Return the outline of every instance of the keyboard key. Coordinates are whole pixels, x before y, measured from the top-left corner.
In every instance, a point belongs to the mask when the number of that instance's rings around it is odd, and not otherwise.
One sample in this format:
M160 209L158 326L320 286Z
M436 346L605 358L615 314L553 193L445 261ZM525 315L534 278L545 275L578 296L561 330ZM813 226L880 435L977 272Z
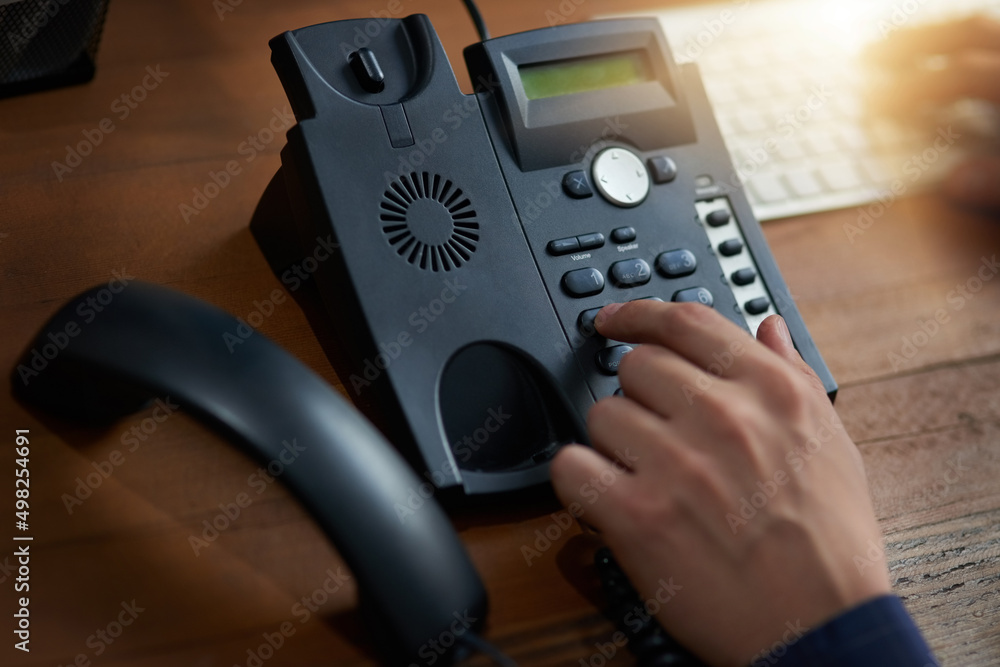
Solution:
M778 154L782 159L789 160L794 160L804 157L806 153L801 143L794 139L789 138L781 141L778 145Z
M749 181L748 185L759 200L766 203L781 201L785 200L789 198L789 193L778 176L769 174L763 174L754 177Z
M814 196L823 192L824 188L813 174L812 172L804 171L796 171L785 174L785 178L794 194L801 197Z
M744 131L753 133L765 130L768 126L762 114L754 110L747 110L737 114L737 121Z
M852 163L845 162L825 165L820 170L820 175L830 188L834 190L845 190L857 188L863 184L857 170Z
M806 139L806 144L813 153L817 154L821 154L837 152L838 148L831 136L824 134L810 134Z

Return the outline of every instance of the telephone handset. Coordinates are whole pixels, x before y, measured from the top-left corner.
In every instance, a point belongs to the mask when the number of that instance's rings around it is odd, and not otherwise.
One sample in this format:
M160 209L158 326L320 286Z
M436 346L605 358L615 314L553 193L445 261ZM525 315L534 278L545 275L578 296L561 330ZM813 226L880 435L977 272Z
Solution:
M593 329L593 318L603 304L638 299L702 302L752 332L772 312L784 315L796 346L834 397L836 385L804 325L733 170L695 66L677 66L656 19L627 19L559 26L491 39L466 48L465 57L476 94L464 95L427 17L416 15L392 21L351 20L326 23L284 33L271 41L272 60L297 118L281 154L282 163L250 226L278 274L332 238L338 256L310 266L351 365L340 378L358 404L370 400L395 412L439 487L462 486L467 493L506 491L547 481L549 460L562 444L587 441L584 418L595 401L619 391L615 369L630 347L601 338ZM281 242L297 244L292 254L279 258Z

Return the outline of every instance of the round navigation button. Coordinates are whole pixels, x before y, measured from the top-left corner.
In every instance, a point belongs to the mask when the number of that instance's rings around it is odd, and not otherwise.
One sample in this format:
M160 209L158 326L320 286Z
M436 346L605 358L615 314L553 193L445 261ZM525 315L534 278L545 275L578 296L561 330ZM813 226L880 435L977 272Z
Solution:
M616 205L624 207L631 207L640 204L648 195L650 188L650 179L646 167L641 159L631 151L618 147L611 147L604 150L597 155L592 166L593 180L598 190L607 200Z

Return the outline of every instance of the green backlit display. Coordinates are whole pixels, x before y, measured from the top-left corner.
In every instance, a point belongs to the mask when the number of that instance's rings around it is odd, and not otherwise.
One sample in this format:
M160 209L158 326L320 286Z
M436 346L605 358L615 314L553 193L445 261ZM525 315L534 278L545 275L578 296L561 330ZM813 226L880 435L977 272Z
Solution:
M624 86L650 80L643 51L628 52L522 66L519 70L520 78L527 98L532 100Z

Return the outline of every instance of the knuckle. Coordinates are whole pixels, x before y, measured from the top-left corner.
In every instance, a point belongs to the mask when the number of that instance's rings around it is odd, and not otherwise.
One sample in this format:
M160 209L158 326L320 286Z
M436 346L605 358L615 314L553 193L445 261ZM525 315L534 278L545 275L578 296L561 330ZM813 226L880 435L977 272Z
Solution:
M715 311L703 305L695 303L676 303L662 312L662 324L668 331L701 328L714 321Z

